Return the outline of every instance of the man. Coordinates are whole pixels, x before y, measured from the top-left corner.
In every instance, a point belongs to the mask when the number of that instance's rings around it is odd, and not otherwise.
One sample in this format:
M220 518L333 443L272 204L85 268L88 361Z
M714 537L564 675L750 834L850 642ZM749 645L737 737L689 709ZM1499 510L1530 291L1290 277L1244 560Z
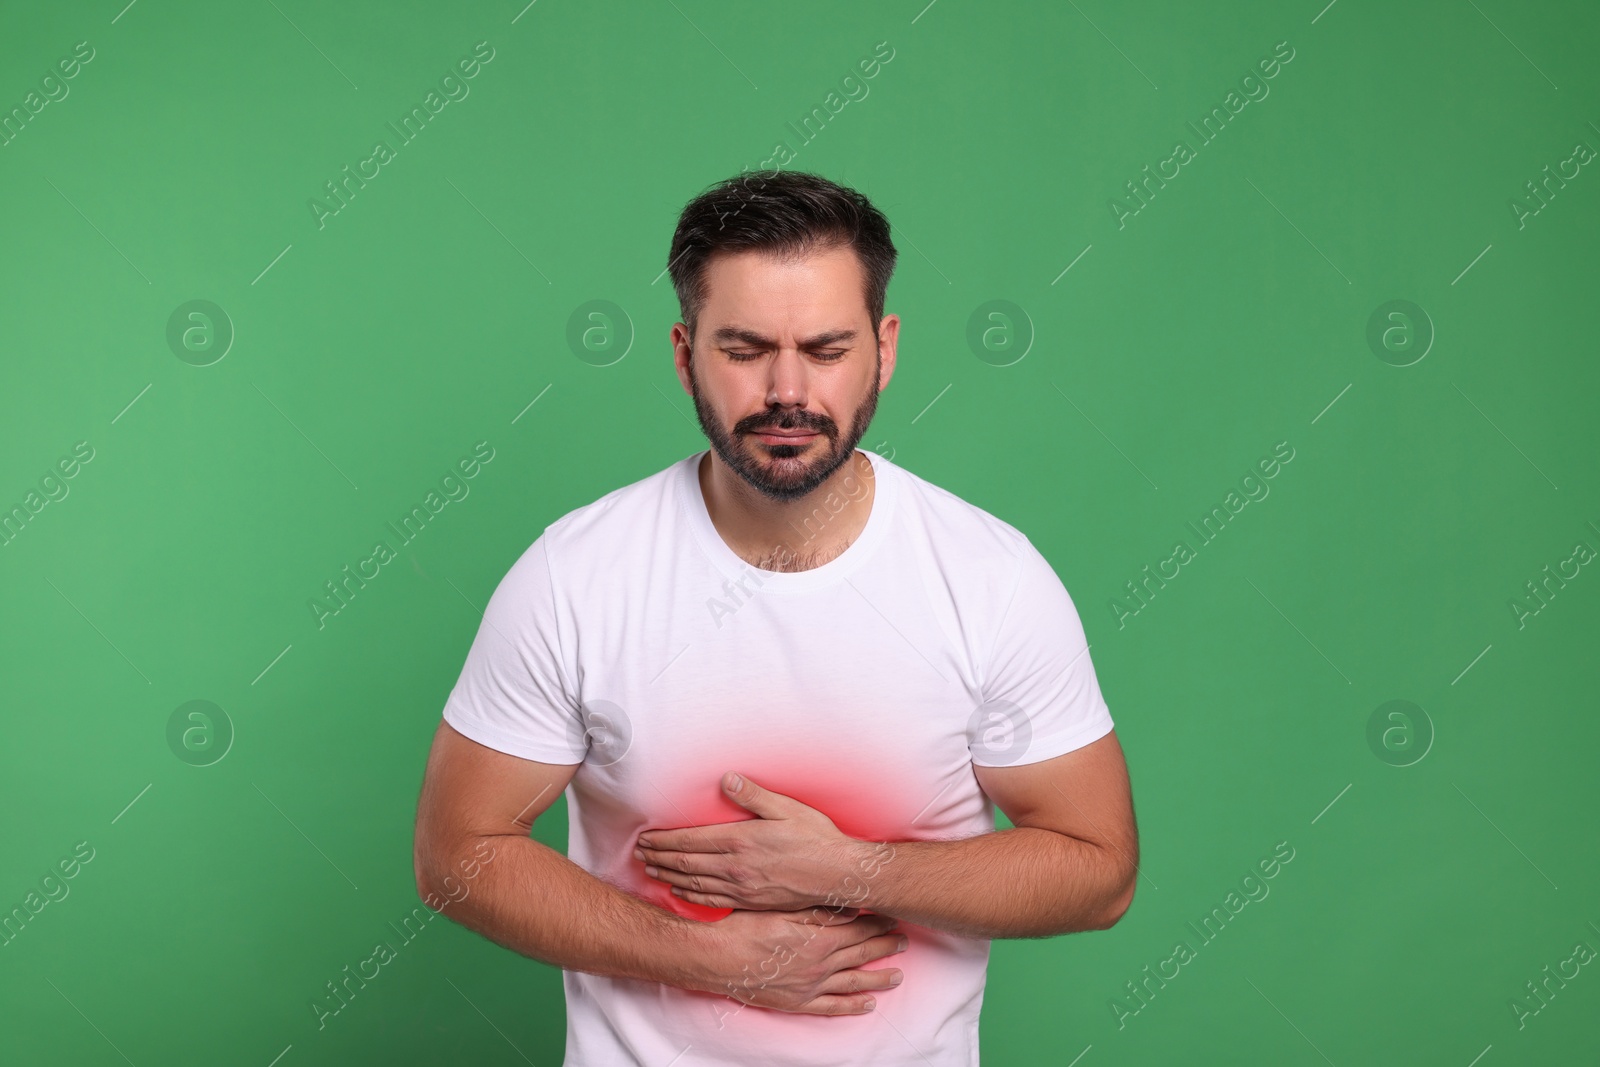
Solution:
M1021 532L876 454L856 450L895 366L899 317L882 313L895 255L886 218L861 195L812 174L775 172L725 181L687 204L668 257L684 320L671 329L677 371L712 447L570 513L546 528L497 586L436 733L419 804L415 854L418 891L451 897L448 915L506 947L565 969L568 1067L731 1065L975 1065L989 940L1111 927L1133 897L1138 847L1126 768L1069 594ZM529 838L530 825L566 789L569 803L569 858ZM489 838L496 849L460 895L447 892L451 870ZM996 805L1015 826L996 833Z

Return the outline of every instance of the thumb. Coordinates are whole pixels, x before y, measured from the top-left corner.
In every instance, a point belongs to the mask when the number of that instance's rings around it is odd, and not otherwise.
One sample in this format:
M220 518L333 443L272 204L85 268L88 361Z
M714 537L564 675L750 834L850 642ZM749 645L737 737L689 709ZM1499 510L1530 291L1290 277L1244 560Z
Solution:
M740 775L736 772L729 772L723 777L722 786L727 796L742 807L762 818L781 818L791 814L791 808L796 802L779 794L764 789L751 780Z

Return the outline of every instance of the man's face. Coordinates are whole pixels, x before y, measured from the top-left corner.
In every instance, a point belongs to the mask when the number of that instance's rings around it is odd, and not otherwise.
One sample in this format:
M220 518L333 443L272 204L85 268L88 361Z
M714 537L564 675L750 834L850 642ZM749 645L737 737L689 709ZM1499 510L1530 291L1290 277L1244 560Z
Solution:
M748 484L771 498L790 501L815 489L851 456L875 413L878 394L892 374L898 317L885 316L880 343L865 305L863 270L854 250L845 245L785 262L763 252L721 253L709 260L706 275L708 297L699 317L692 352L681 323L673 331L679 372L692 396L701 427L719 458Z

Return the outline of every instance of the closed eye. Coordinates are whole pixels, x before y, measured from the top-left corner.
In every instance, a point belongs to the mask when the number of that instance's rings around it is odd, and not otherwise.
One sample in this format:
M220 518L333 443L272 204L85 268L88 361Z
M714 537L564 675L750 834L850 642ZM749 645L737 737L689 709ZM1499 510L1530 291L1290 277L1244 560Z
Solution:
M746 351L724 350L729 358L737 362L747 362L758 358L767 353L760 351ZM848 350L826 350L811 353L813 357L823 362L835 362L847 354Z

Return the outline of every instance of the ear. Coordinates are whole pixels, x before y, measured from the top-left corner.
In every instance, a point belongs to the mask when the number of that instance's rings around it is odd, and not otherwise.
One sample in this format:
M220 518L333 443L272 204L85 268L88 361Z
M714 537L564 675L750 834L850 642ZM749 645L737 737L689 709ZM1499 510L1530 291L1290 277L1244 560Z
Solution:
M895 369L899 326L901 321L897 314L889 314L884 317L879 326L879 343L880 365L878 387L881 391L887 387Z
M675 369L682 388L686 394L693 396L689 366L691 351L688 329L682 322L674 324L669 332L669 339L673 347Z

